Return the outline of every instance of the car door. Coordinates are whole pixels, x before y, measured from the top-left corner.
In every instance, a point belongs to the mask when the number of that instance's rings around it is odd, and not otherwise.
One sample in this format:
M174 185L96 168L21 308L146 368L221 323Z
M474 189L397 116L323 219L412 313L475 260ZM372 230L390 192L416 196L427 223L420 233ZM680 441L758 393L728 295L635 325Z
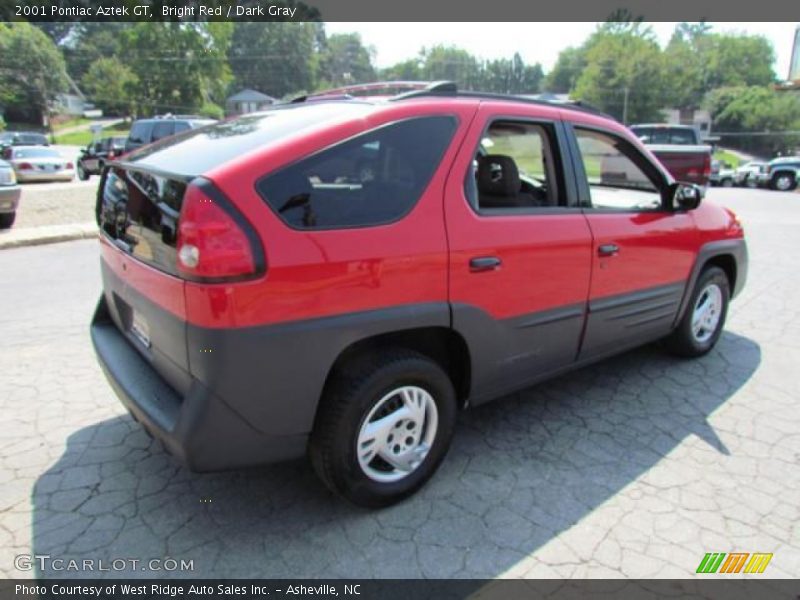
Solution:
M465 338L471 353L472 377L471 401L475 404L523 386L573 362L577 355L589 288L591 235L586 221L576 201L574 179L564 175L566 151L557 108L485 102L480 107L451 170L445 193L445 213L450 255L450 294L453 328Z
M593 238L592 271L587 323L581 350L581 359L594 358L661 337L671 331L695 258L697 238L692 213L672 210L667 190L669 182L663 171L622 132L605 129L590 123L573 123L565 127L570 134L579 192Z

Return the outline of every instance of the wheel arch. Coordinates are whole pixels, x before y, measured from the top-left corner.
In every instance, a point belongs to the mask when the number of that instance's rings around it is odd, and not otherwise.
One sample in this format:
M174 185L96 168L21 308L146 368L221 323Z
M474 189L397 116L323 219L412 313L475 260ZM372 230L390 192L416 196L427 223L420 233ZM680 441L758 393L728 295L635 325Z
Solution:
M448 374L456 392L457 399L463 404L469 395L471 384L471 361L469 349L463 337L451 328L442 326L427 326L376 334L354 341L340 352L331 366L325 380L324 388L327 389L336 373L349 362L374 353L383 348L403 348L414 351L433 360Z

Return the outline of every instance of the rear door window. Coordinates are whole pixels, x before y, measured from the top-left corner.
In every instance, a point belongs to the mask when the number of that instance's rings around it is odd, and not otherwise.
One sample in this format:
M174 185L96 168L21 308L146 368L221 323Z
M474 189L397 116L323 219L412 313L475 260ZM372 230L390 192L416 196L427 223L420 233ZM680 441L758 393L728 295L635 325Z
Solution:
M422 195L449 145L457 126L456 118L447 116L431 116L406 120L383 126L310 156L263 178L257 185L259 193L280 218L292 228L306 230L372 226L393 221L410 211Z

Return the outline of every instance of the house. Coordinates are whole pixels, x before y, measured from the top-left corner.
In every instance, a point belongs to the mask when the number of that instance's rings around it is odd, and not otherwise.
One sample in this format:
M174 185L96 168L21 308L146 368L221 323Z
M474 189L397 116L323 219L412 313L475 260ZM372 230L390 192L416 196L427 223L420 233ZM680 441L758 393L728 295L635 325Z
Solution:
M686 109L666 108L661 111L664 117L664 122L670 124L691 126L696 130L699 139L707 142L716 141L717 138L712 137L711 131L712 119L709 111L702 109Z
M239 92L231 96L226 99L226 114L231 115L245 114L262 110L277 102L277 99L252 89L244 89Z

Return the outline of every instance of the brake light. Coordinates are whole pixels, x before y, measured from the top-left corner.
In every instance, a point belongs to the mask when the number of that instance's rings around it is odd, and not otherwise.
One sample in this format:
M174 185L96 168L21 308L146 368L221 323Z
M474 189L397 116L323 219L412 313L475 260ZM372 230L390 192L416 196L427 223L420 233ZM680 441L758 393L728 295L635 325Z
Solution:
M704 178L707 179L710 177L712 171L711 162L710 156L707 155L704 159L703 171L702 173Z
M67 164L66 162L66 169L73 169L74 167L73 163L72 162L68 162Z
M32 170L34 167L28 162L18 163L18 168L21 170Z
M108 157L109 159L113 159L115 158L115 154L112 150L111 152L109 152Z
M229 213L210 198L198 187L188 186L183 202L178 229L177 248L177 269L179 273L190 278L214 279L219 278L244 277L257 274L258 267L253 246L245 231Z

